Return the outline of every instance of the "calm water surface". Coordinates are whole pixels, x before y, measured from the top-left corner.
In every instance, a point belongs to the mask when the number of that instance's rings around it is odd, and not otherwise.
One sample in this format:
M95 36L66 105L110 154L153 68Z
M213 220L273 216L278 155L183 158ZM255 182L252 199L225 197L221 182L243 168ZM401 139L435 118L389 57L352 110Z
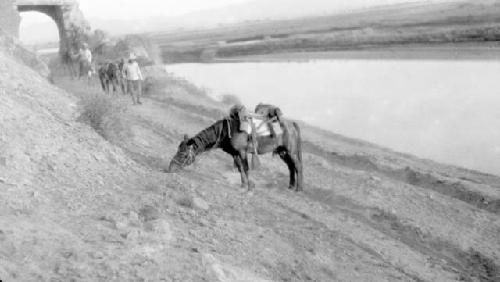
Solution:
M422 61L346 60L321 60L309 62L190 64L166 65L168 71L192 81L198 86L208 88L215 98L227 93L238 96L243 103L252 109L259 101L279 105L286 116L302 120L328 130L348 136L362 139L419 156L500 175L500 61Z

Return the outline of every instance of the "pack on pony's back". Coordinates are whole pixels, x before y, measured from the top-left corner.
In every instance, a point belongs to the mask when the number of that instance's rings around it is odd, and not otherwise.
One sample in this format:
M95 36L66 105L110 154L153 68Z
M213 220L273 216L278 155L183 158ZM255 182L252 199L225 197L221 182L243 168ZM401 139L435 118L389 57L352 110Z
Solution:
M263 125L258 125L265 128L259 131L259 127L256 127L258 136L262 136L273 135L273 137L277 137L283 134L282 126L281 125L282 113L280 108L273 105L259 103L255 109L255 114L262 116L263 120ZM255 120L258 121L258 119Z
M245 123L241 123L243 128L240 127L240 130L251 134L253 130L255 130L255 134L260 137L268 136L272 135L275 136L279 136L283 134L283 131L279 122L277 121L271 121L266 118L255 116L253 116L249 121Z
M271 136L276 137L282 135L283 131L280 124L281 110L277 107L271 105L259 104L256 108L256 113L249 113L243 105L236 105L231 108L229 114L232 119L239 120L240 124L239 129L243 132L247 132L250 136L253 132L257 136Z

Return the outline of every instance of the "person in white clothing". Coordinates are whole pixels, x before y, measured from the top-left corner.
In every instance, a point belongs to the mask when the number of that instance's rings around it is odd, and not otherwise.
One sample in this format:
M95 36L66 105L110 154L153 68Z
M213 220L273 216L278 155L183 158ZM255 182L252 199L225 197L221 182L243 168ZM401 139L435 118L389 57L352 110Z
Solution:
M92 61L92 55L91 51L90 51L87 43L83 43L83 48L81 50L81 54L80 52L81 59L86 61L90 64Z
M130 94L132 98L134 104L143 104L140 100L142 93L142 83L143 77L139 66L137 62L134 54L131 54L127 64L125 64L124 69L125 77L127 81L127 90Z
M87 43L83 43L83 48L80 49L79 54L79 75L80 79L83 76L89 77L91 76L92 68L92 55L91 51L90 51Z

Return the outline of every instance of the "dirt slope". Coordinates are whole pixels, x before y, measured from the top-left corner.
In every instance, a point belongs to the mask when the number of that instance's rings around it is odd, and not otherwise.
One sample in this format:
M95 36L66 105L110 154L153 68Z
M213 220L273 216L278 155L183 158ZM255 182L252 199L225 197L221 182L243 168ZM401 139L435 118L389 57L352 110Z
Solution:
M239 188L239 176L234 169L230 157L217 150L201 156L193 166L178 174L162 173L184 132L194 134L224 115L228 106L211 100L187 82L174 79L158 69L152 69L147 75L158 77L142 106L131 106L129 98L117 95L111 99L121 110L108 118L104 128L106 140L85 124L76 121L79 115L78 98L100 92L98 88L64 78L56 78L56 88L32 71L0 52L0 143L0 279L7 281L455 281L500 281L500 179L494 176L443 165L399 153L303 125L306 190L302 193L287 191L287 169L278 159L267 156L261 159L263 169L251 173L258 189L249 194Z

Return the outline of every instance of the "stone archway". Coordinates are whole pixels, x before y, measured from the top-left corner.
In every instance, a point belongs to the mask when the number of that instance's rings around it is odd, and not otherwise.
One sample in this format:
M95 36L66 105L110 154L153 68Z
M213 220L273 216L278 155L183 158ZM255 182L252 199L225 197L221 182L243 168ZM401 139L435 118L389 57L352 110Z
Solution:
M83 15L76 0L17 0L13 3L19 12L37 11L46 14L54 20L58 28L60 41L59 46L59 54L65 59L72 48L78 47L81 42L86 39L87 35L90 31L90 26Z

